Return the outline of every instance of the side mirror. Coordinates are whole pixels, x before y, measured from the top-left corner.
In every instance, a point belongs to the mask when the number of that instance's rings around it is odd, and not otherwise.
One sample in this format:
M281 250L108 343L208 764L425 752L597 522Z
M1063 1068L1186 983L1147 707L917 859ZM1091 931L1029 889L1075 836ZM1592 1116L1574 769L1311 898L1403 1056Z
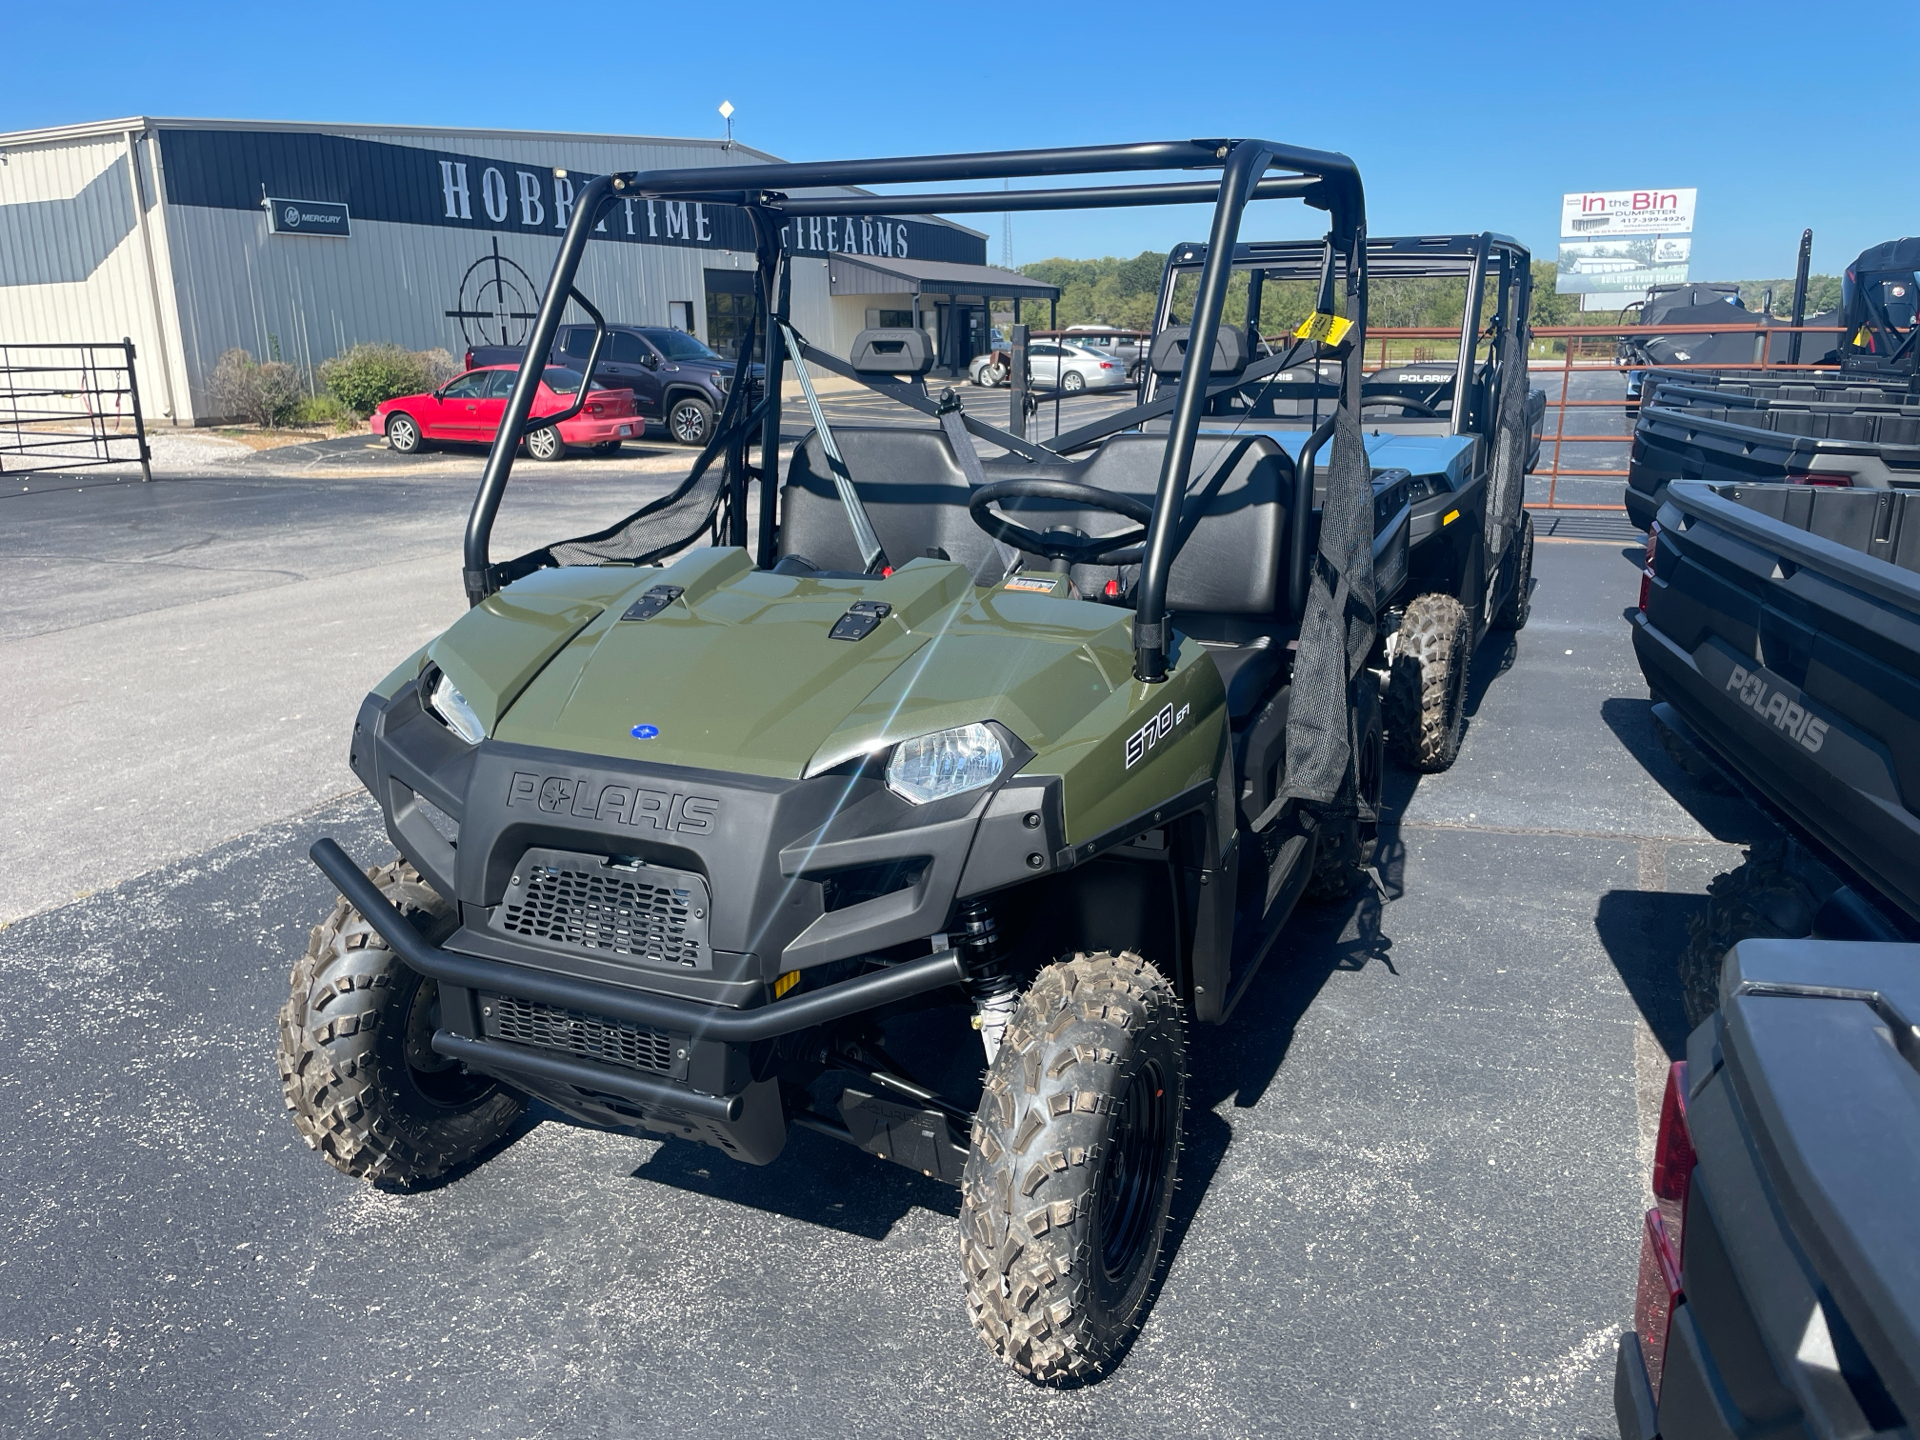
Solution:
M656 370L660 367L661 359L657 353L649 351L642 357L642 363L648 370Z
M440 401L444 399L445 395L445 386L440 387L436 387L431 393L433 399Z

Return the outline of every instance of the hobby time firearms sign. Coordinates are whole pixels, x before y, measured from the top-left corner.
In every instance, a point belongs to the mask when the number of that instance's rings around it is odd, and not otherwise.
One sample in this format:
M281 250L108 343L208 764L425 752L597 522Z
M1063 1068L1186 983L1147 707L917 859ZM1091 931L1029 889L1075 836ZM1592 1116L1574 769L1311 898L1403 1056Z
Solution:
M1574 192L1563 194L1556 292L1601 295L1643 293L1652 286L1686 283L1697 199L1695 188Z
M352 223L381 223L559 237L571 219L575 197L591 177L586 171L323 133L280 131L162 129L159 133L167 195L172 204L254 211L266 205L273 234L346 236ZM792 254L865 256L985 265L985 238L974 232L925 220L854 215L791 217L783 228L783 241ZM745 212L737 207L691 201L623 197L606 211L594 234L599 241L752 252L756 242Z

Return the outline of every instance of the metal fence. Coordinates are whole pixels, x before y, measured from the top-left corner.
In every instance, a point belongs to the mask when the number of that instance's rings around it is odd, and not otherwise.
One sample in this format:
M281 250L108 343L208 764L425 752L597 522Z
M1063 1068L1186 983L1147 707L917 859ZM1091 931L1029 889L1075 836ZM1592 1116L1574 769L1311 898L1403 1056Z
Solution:
M1623 374L1630 368L1724 372L1747 370L1832 372L1834 367L1788 363L1783 359L1790 336L1835 336L1841 332L1830 327L1713 324L1690 326L1544 326L1532 328L1533 348L1547 352L1529 357L1530 383L1546 391L1548 407L1540 463L1529 479L1546 482L1546 497L1527 500L1528 509L1542 510L1624 512L1624 505L1575 502L1558 497L1560 480L1625 480L1637 407L1621 395L1596 398L1573 394L1576 375ZM1620 358L1620 341L1689 335L1754 336L1753 359L1743 362L1660 363L1654 366L1629 365ZM1367 330L1372 369L1427 361L1450 362L1458 357L1459 331L1455 328L1381 328ZM1602 467L1567 454L1567 447L1603 445L1621 450L1620 467ZM1594 434L1589 420L1609 413L1621 417L1622 431Z
M126 338L119 342L26 344L0 342L0 475L18 475L137 462L144 480L151 480L151 458L140 405L133 342Z

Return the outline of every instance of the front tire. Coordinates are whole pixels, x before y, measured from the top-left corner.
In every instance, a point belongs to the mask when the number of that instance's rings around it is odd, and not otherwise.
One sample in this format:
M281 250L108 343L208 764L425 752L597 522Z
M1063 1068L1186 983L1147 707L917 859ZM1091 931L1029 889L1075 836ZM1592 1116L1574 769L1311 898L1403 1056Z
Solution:
M1516 566L1517 573L1513 588L1492 619L1493 628L1508 631L1517 631L1524 628L1530 616L1534 535L1530 514L1523 509L1520 530L1513 543L1517 547Z
M1406 608L1394 645L1386 703L1388 740L1397 762L1420 773L1445 771L1456 759L1463 735L1466 684L1471 654L1471 626L1465 607L1452 595L1435 593L1417 596Z
M419 453L424 447L423 433L419 424L412 416L404 412L394 412L388 416L385 427L385 437L390 448L397 453L407 455Z
M1167 979L1136 954L1082 954L1044 969L1022 999L991 1068L976 1120L962 1184L961 1255L969 1315L985 1343L1020 1375L1044 1383L1074 1382L1105 1373L1135 1334L1160 1262L1180 1150L1186 1071L1185 1011Z
M430 1041L438 1022L437 984L405 966L361 913L340 898L326 921L313 929L306 952L290 974L291 993L279 1016L278 1071L287 1107L302 1138L340 1171L382 1188L403 1188L426 1182L474 1158L504 1137L521 1116L525 1101L490 1079L473 1075L432 1051ZM429 941L437 943L459 926L454 907L425 884L410 863L399 861L367 872L375 885Z
M711 440L714 431L715 411L709 403L695 396L679 396L670 401L667 417L667 427L673 439L682 445L703 447Z

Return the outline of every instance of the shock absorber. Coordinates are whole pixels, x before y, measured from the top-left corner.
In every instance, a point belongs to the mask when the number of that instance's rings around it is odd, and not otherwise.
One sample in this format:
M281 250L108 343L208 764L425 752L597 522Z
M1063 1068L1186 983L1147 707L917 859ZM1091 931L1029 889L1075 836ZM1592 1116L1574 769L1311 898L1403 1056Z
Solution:
M959 915L961 930L957 948L968 970L966 986L976 1005L974 1025L980 1032L988 1063L994 1062L1006 1028L1018 1004L1019 986L1006 967L991 903L983 898L962 900Z

